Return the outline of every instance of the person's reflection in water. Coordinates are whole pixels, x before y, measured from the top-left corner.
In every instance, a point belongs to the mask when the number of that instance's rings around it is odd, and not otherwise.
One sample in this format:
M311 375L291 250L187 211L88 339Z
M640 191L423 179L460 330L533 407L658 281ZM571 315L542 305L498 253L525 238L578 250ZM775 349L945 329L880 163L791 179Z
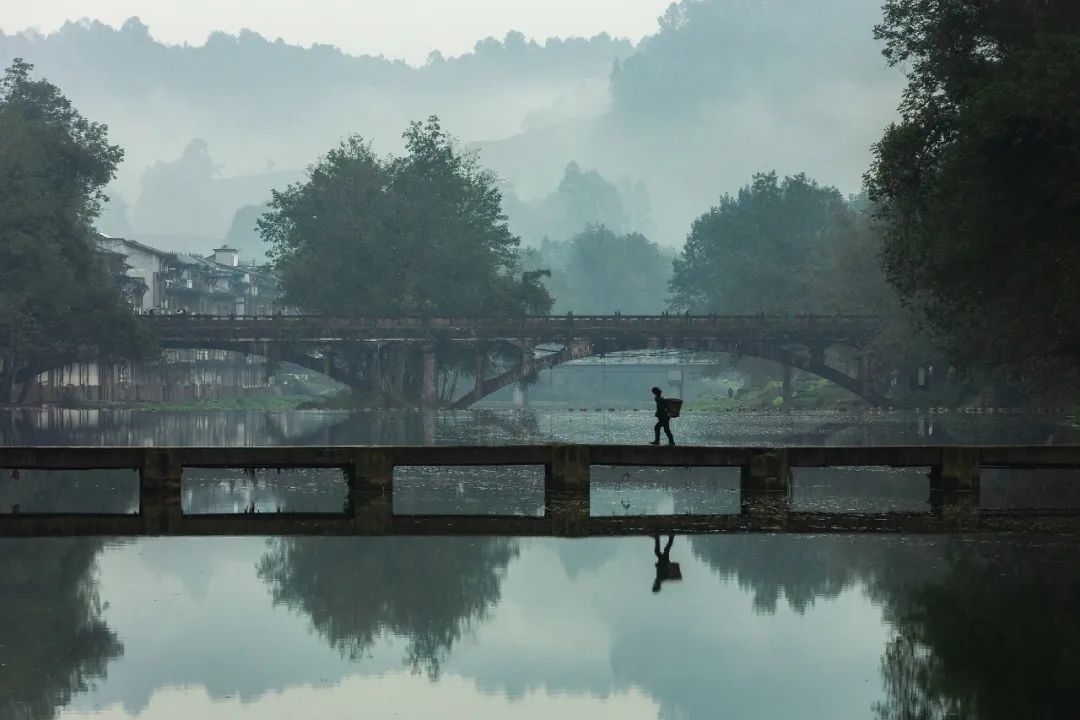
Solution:
M660 548L660 536L657 534L653 536L654 542L654 553L657 559L656 566L656 575L652 588L652 592L659 593L663 582L671 580L681 580L681 570L678 563L672 563L670 559L670 553L674 539L674 535L670 535L662 552Z

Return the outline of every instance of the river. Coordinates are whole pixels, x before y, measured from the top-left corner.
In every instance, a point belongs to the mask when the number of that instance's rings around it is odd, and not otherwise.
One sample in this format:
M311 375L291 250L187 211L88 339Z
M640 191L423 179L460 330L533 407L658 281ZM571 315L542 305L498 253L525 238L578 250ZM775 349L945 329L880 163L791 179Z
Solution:
M1080 676L1080 567L1075 536L894 536L716 535L673 538L662 581L652 538L390 538L0 539L0 718L27 718L546 718L1063 718L1080 716L1074 680ZM527 410L442 413L165 413L47 410L0 411L0 443L11 445L227 445L395 443L640 442L652 433L648 412ZM715 444L1054 443L1076 441L1072 427L1047 415L821 412L687 414L673 428L682 442ZM593 492L593 513L737 510L737 481L721 472L611 470ZM464 469L450 474L410 470L398 479L394 506L404 512L537 512L536 481L523 477ZM341 482L300 473L252 477L215 472L185 480L185 511L212 512L239 508L340 509ZM795 505L838 510L924 507L927 487L921 473L848 469L795 475ZM113 511L131 508L133 489L126 478L18 478L0 477L0 509L17 502L49 508L93 501ZM1021 485L1004 476L985 477L980 502L987 506L1080 505L1074 478L1057 473Z

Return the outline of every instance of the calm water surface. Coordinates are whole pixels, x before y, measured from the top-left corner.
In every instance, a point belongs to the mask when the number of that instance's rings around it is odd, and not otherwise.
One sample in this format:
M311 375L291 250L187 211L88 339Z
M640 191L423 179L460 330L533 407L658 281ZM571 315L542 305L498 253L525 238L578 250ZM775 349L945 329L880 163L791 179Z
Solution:
M1080 718L1076 681L1080 674L1080 568L1077 539L1065 536L891 537L874 536L724 535L674 538L663 579L652 538L532 539L510 538L261 538L0 540L0 718L598 718ZM7 444L256 444L546 441L637 442L652 429L647 413L494 412L446 414L426 419L414 414L256 413L163 414L17 411L0 415L0 442ZM1071 429L1047 417L813 413L789 415L731 414L683 417L675 429L686 442L741 444L836 444L924 442L1070 442ZM734 491L725 477L611 469L593 495L594 512L725 511ZM436 512L450 501L479 512L534 512L528 478L478 477L419 472L400 478L403 510ZM188 511L231 509L242 503L333 506L338 490L333 478L299 477L202 477L184 485ZM874 484L850 470L796 477L793 501L807 507L918 509L927 497L922 475L893 474ZM92 499L120 512L131 500L122 478L27 486L25 478L0 480L0 497L56 507ZM999 478L984 504L1015 502L1007 480ZM1051 477L1043 490L1067 505L1071 483Z

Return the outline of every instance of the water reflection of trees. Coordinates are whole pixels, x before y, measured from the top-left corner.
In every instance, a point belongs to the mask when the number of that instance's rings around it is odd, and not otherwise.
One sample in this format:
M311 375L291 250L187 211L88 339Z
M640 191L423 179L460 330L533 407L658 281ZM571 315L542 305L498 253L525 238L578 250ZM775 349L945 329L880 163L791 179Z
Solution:
M1074 542L1043 544L1015 540L986 542L949 542L944 550L948 569L941 582L904 583L892 587L892 578L884 577L872 591L881 595L896 631L880 664L888 697L874 709L881 720L934 720L946 718L992 720L1080 717L1080 697L1076 692L1076 681L1080 676L1080 627L1076 622L1080 608L1080 567L1076 562L1078 548Z
M1080 699L1075 692L1075 681L1080 675L1080 627L1074 621L1080 614L1080 565L1076 564L1077 542L1033 542L1026 539L816 537L776 536L701 536L690 538L694 553L719 574L754 594L753 605L758 612L775 612L780 597L801 614L817 599L837 597L844 589L859 587L882 611L893 632L880 661L885 698L873 708L879 720L1012 720L1030 717L1080 717Z
M122 645L101 617L102 609L94 576L94 559L101 547L101 541L80 539L51 539L47 540L0 540L0 717L16 720L35 720L53 718L57 709L67 704L74 694L88 690L96 680L104 677L107 664L122 654Z
M390 634L406 638L405 664L434 678L451 648L472 626L484 621L499 599L501 583L507 567L518 551L515 541L498 538L479 539L400 537L396 538L285 538L272 540L258 567L259 577L270 585L274 601L309 616L314 628L344 656L354 660L364 655L381 635Z
M794 535L733 535L729 536L694 536L689 540L694 554L725 580L735 580L740 588L752 592L755 612L774 613L782 596L796 612L803 613L818 598L835 598L856 580L856 568L845 560L847 545L859 541L838 537L807 538Z
M133 470L63 470L55 471L0 468L0 514L22 512L87 513L124 514L137 511L139 504L139 483L138 472Z

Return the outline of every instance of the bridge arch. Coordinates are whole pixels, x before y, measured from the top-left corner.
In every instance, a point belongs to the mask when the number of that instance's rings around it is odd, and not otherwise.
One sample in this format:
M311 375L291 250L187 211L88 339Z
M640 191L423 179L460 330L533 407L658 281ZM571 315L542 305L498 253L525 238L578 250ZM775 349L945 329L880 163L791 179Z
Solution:
M616 347L599 347L590 341L572 341L556 351L524 362L493 377L476 382L475 387L453 402L450 407L457 409L467 408L503 388L524 381L540 372L572 361L614 352L655 349L698 350L734 354L768 360L815 375L846 389L876 407L888 406L889 401L871 386L867 377L854 377L839 369L828 365L825 359L824 349L782 347L764 343L753 343L746 347L738 343L730 343L723 347L716 347L717 343L709 343L710 347L700 347L700 343L692 343L687 347L677 343L669 343L662 347L650 347L650 342L646 340L636 343L621 343Z
M876 406L888 403L871 384L867 353L863 353L857 378L825 362L825 348L848 347L859 351L881 332L882 318L867 316L758 315L752 316L616 316L475 317L332 317L297 315L255 316L143 316L142 320L157 336L163 348L226 350L293 363L357 389L379 387L379 378L386 375L381 358L382 349L404 347L422 354L420 403L434 406L438 348L469 348L477 360L476 386L450 405L465 408L501 388L535 375L539 371L588 356L631 350L654 349L700 350L768 359L815 374L849 390ZM519 364L489 379L484 371L486 352L495 345L521 354ZM96 355L88 348L72 356L34 363L33 374L68 363L94 360ZM534 347L558 346L558 352L538 356ZM398 386L407 381L396 377Z

